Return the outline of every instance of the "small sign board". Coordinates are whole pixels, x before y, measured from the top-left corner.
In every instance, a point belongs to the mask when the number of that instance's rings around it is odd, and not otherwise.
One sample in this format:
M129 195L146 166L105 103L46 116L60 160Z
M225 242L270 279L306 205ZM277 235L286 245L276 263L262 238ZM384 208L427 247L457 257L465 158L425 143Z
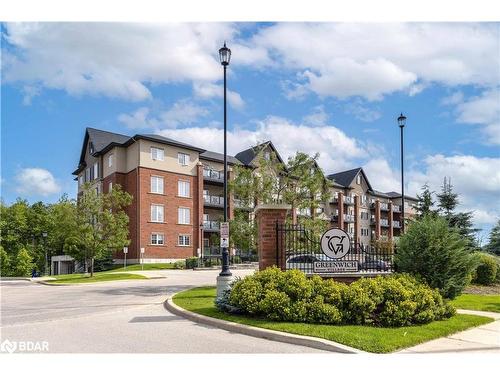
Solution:
M224 222L220 223L220 240L221 248L228 248L229 246L229 223L227 222Z
M342 258L347 255L350 250L350 238L347 232L341 229L337 228L333 228L328 230L322 235L320 243L322 252L328 257L334 259L338 259Z
M140 250L141 254L144 254L145 253L145 249L143 246Z
M124 254L127 254L128 252L128 247L124 247L123 250Z
M314 262L313 267L313 273L331 273L352 272L357 272L359 266L358 261L354 260L350 260L346 261L336 260L338 261L320 261Z

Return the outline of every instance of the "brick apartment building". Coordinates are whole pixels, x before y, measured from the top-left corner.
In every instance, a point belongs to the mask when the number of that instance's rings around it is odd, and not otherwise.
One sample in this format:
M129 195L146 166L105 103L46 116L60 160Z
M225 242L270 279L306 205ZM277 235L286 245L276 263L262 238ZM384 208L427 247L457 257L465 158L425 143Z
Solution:
M130 219L129 226L130 245L127 258L131 262L139 262L140 248L145 248L144 262L166 262L198 255L201 249L216 245L213 235L219 233L219 223L223 216L223 155L157 135L143 134L128 136L87 127L85 134L78 167L73 173L78 184L79 194L84 183L91 182L97 191L108 193L116 183L133 196L133 203L126 209ZM319 212L322 218L331 221L332 225L344 228L360 243L367 244L374 239L391 239L399 235L401 195L396 193L383 193L373 190L362 169L358 169L332 174L327 177L334 180L331 202L325 202ZM252 147L228 158L230 180L234 172L231 167L237 165L252 167L252 163L260 153L274 152L282 163L279 154L270 141L258 148ZM233 219L235 210L242 210L251 216L253 208L243 206L231 195L228 202L228 219ZM408 214L412 214L412 206L417 200L406 196L408 204L407 208ZM120 261L124 254L118 253L115 258Z

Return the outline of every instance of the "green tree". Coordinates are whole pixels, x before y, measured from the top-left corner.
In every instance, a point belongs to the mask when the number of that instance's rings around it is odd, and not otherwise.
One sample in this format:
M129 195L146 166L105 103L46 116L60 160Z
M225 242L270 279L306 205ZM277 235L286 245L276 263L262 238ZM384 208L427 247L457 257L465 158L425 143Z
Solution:
M21 248L16 256L15 267L14 275L21 277L31 276L31 271L33 270L34 266L33 260L26 248Z
M9 206L5 205L4 202L0 203L0 220L1 244L10 257L15 257L20 249L29 245L32 243L32 239L28 219L28 212L30 207L27 201L18 198L16 202Z
M443 183L441 193L437 194L438 202L438 206L440 211L448 221L450 219L459 203L458 198L458 194L453 192L453 186L451 183L451 179L447 179L445 176Z
M417 194L418 203L416 208L418 217L422 217L428 215L432 215L436 213L433 209L434 203L432 196L434 192L431 191L427 183L423 185L421 194L419 195Z
M489 243L485 246L485 250L491 253L493 253L497 255L500 255L500 218L497 223L492 229L489 236Z
M467 248L467 241L458 232L456 228L451 228L444 218L438 217L425 216L421 220L415 221L410 224L406 233L402 235L399 241L395 259L398 272L407 272L423 279L433 288L438 288L444 297L453 298L460 294L469 281L470 275L476 266L477 261Z
M12 272L11 268L11 264L9 256L2 246L0 244L0 276L7 277L7 276L11 276Z
M251 249L255 251L256 247L257 229L254 221L250 220L247 212L241 211L235 211L234 219L230 221L230 239L231 245L238 249L245 250Z
M111 193L98 193L91 185L87 184L83 186L83 192L78 201L76 211L76 222L75 229L71 236L65 240L65 252L78 259L90 260L91 272L91 278L94 272L94 263L95 259L102 259L107 257L111 253L129 244L129 240L128 223L129 219L124 209L132 203L132 196L126 192L123 191L119 185L113 186Z

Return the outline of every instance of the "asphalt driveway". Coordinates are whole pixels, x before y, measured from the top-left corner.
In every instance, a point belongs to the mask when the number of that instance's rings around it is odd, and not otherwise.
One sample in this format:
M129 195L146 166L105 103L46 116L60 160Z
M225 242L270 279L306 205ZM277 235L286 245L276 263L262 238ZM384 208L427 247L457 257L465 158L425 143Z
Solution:
M1 318L0 341L8 340L12 342L28 341L33 342L48 342L50 353L267 353L309 353L321 351L305 347L266 340L228 332L223 330L195 323L171 314L164 309L163 303L167 295L191 286L214 285L218 271L193 271L167 270L159 273L167 278L144 280L135 280L64 286L49 286L23 281L11 281L1 282ZM233 273L241 277L252 270L238 270Z

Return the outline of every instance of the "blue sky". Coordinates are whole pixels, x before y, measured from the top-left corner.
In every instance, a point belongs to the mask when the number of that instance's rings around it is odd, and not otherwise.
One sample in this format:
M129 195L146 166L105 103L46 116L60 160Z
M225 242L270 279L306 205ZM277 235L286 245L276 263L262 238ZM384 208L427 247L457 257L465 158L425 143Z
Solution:
M329 173L363 165L373 186L380 190L399 190L399 131L395 120L401 111L408 117L405 134L407 190L414 195L426 181L436 191L445 176L450 177L462 201L461 210L475 210L475 223L487 231L500 215L500 33L499 24L384 24L290 23L240 24L236 23L184 24L2 24L2 134L2 198L9 203L18 197L53 202L64 192L74 197L76 187L71 175L77 164L85 127L90 126L126 134L157 133L216 151L222 151L221 125L222 121L222 70L217 60L217 50L226 39L233 53L228 73L229 103L229 151L235 153L260 141L271 139L283 156L287 157L297 150L320 154L320 165Z

